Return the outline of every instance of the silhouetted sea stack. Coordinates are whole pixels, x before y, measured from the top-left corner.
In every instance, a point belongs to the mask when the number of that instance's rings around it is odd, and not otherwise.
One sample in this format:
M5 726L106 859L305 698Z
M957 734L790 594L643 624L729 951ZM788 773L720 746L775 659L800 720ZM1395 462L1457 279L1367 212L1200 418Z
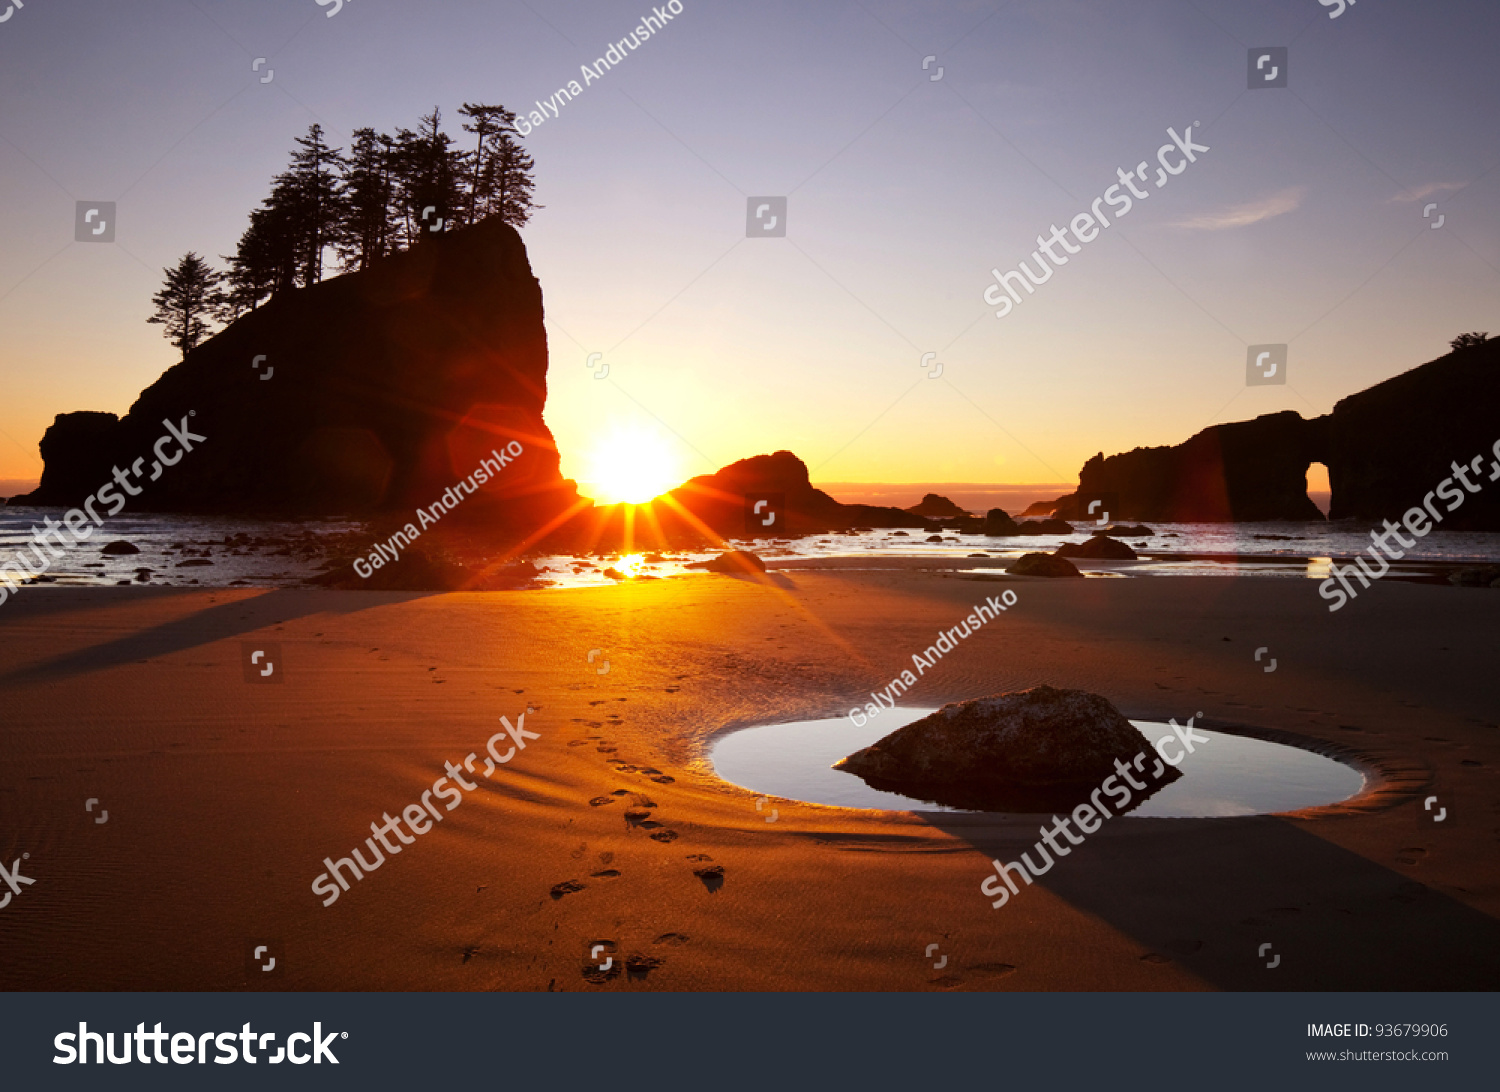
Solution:
M1106 699L1090 692L1041 687L953 703L836 762L833 767L858 776L875 788L954 807L1002 811L1048 811L1071 808L1118 771L1117 760L1162 787L1182 776L1176 769L1159 762L1148 740ZM1137 756L1144 754L1143 768L1133 767Z
M1449 512L1452 495L1431 500L1443 517L1437 529L1500 532L1500 479L1491 476L1500 470L1500 341L1499 337L1449 354L1338 401L1328 419L1326 444L1331 491L1330 519L1402 520L1405 511L1423 506L1427 496L1448 480L1449 490L1463 493L1463 503ZM1465 466L1468 481L1481 488L1476 492L1466 490L1454 473L1453 463Z
M968 516L968 513L946 497L928 492L919 504L905 509L907 512L930 519L945 519Z
M922 528L922 518L893 507L843 504L811 485L806 464L792 452L784 450L740 460L712 474L695 477L666 495L665 502L654 505L655 519L670 542L690 541L702 526L723 537L772 537L849 530L853 528ZM757 513L756 506L763 499L765 503Z
M559 474L559 456L543 418L548 360L541 291L518 233L494 217L467 228L437 235L374 266L275 297L196 348L146 389L123 419L100 413L60 414L41 442L46 465L38 490L12 503L73 505L111 479L113 465L127 467L143 455L149 475L152 444L164 432L162 420L188 420L192 431L207 438L129 502L131 509L300 516L363 514L427 507L475 470L483 457L515 440L525 450L463 504L465 517L490 510L527 527L576 502L576 491Z
M1408 510L1421 507L1442 484L1463 492L1463 502L1449 511L1452 495L1434 502L1444 517L1436 526L1448 530L1500 531L1500 487L1489 484L1500 465L1500 338L1452 352L1339 401L1330 414L1308 421L1292 410L1211 427L1176 446L1137 449L1106 457L1100 452L1083 465L1078 493L1030 506L1023 515L1042 514L1051 506L1055 517L1084 520L1089 497L1111 495L1114 518L1171 522L1322 521L1323 515L1306 495L1306 472L1313 461L1328 467L1331 492L1329 519L1400 520ZM1453 466L1465 466L1469 481L1481 489L1465 489Z
M1325 418L1309 423L1291 410L1248 421L1211 426L1176 446L1137 449L1105 458L1101 453L1088 460L1080 471L1078 492L1058 499L1054 515L1064 519L1087 519L1087 497L1110 495L1111 516L1140 521L1205 522L1280 520L1312 521L1324 518L1306 494L1306 471L1311 462L1326 459Z

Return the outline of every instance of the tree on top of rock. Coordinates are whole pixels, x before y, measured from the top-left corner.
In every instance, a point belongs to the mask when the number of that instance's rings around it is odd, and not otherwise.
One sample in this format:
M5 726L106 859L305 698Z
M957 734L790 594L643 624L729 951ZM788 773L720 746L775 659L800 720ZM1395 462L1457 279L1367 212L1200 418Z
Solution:
M396 224L393 212L393 138L368 127L355 130L352 144L344 165L343 183L345 216L337 244L344 269L365 269L395 248Z
M322 127L313 123L305 137L297 137L289 171L278 179L278 185L289 197L292 227L297 243L299 275L302 286L318 283L322 278L324 250L335 242L345 209L345 203L341 173L346 163L339 150L324 143Z
M166 277L162 288L152 297L157 311L147 322L165 325L164 334L174 346L181 350L183 358L210 333L209 324L220 312L224 297L219 286L223 275L214 270L195 253L189 251L174 268L164 270Z
M1469 332L1461 334L1450 342L1451 349L1455 351L1466 349L1484 343L1489 340L1488 332Z
M421 117L417 132L399 129L394 153L396 177L398 181L399 219L405 242L410 247L439 230L462 224L467 201L463 191L463 155L454 148L452 139L442 131L440 110L435 107L432 113Z
M466 155L468 171L468 222L472 222L496 214L506 223L516 227L524 226L534 209L541 208L532 199L534 162L521 145L514 124L517 115L504 107L465 103L458 112L470 120L463 123L464 130L476 135L476 148Z

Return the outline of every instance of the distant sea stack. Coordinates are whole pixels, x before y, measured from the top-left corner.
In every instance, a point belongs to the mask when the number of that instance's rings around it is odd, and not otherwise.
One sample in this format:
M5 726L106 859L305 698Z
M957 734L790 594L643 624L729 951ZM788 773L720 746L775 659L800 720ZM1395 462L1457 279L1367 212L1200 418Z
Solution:
M125 467L144 455L147 474L163 418L176 422L192 412L191 429L208 438L131 500L131 509L292 516L360 515L427 507L475 469L486 454L516 440L525 450L464 506L467 510L508 511L526 525L577 503L576 490L560 476L557 448L543 418L548 362L542 295L518 232L495 217L472 226L435 236L368 269L281 294L203 343L143 392L125 417L89 412L59 415L40 443L46 466L38 489L10 503L72 506L110 480L114 465Z
M770 537L865 528L921 528L925 520L898 508L842 503L811 485L806 464L792 452L784 450L740 460L712 474L695 477L665 496L654 508L665 529L679 524L684 532L697 522L726 537ZM768 499L760 517L755 517L754 506L758 499ZM775 509L777 518L768 524L764 519Z
M1170 522L1214 522L1280 520L1304 521L1324 518L1306 494L1306 471L1311 462L1325 460L1323 419L1310 423L1291 410L1248 421L1211 426L1176 447L1139 448L1106 458L1101 453L1086 462L1080 472L1078 493L1060 499L1054 515L1059 519L1083 521L1092 517L1086 510L1089 497L1108 495L1107 518ZM1108 510L1112 502L1120 510Z
M1079 492L1062 497L1052 506L1059 519L1088 520L1089 499L1107 495L1114 506L1110 519L1174 522L1214 522L1270 520L1319 521L1324 518L1306 495L1305 473L1313 461L1328 466L1331 490L1330 519L1398 520L1450 478L1452 488L1461 489L1452 464L1469 464L1468 479L1482 488L1449 514L1445 501L1434 501L1445 517L1438 527L1453 530L1500 531L1500 482L1488 479L1500 460L1500 340L1492 340L1451 353L1339 401L1330 414L1307 421L1292 410L1208 428L1181 444L1092 457L1081 469Z
M939 494L927 493L918 505L907 508L907 512L929 519L960 518L969 514L949 499Z

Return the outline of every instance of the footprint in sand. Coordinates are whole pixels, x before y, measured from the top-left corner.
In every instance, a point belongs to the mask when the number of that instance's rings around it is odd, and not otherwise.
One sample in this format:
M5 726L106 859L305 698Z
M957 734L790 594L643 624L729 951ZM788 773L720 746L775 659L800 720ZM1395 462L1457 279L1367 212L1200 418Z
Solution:
M1393 900L1403 903L1409 903L1415 901L1425 895L1429 890L1426 885L1418 882L1410 881L1399 885L1396 892L1390 896Z
M585 962L582 971L583 978L592 984L602 984L619 977L622 971L622 963L613 956L618 950L614 941L601 939L587 942Z
M480 950L478 946L471 946L462 949L462 963L467 964L473 956L477 954Z
M664 829L652 833L650 837L654 840L664 843L669 843L676 840L679 836L676 831L669 829Z
M673 932L669 932L659 936L652 942L655 944L665 944L673 946L680 946L689 942L689 936L685 934L681 934Z
M996 962L976 965L968 968L969 972L981 977L992 978L999 978L1008 976L1016 970L1016 966L1001 962Z
M663 961L658 958L637 954L633 954L626 958L625 966L628 980L637 981L644 980L650 972L661 966Z
M593 797L589 802L590 806L596 807L606 805L615 802L613 797L608 796Z
M622 874L619 870L611 869L605 869L591 874L592 878L605 879L609 879L618 877Z
M713 865L694 870L694 875L700 879L710 894L715 893L725 884L725 869L720 865Z
M572 880L568 880L557 884L552 887L550 891L551 898L554 900L559 900L568 894L574 893L585 889L585 885L579 882Z
M642 825L650 819L651 812L641 808L633 807L628 809L624 813L624 819L628 828L634 828Z
M687 855L687 859L691 861L710 862L714 859L710 855L698 853Z
M953 989L963 984L966 975L981 979L1000 979L1015 972L1015 966L1001 962L971 965L963 973L953 972L929 980L930 984L942 989Z

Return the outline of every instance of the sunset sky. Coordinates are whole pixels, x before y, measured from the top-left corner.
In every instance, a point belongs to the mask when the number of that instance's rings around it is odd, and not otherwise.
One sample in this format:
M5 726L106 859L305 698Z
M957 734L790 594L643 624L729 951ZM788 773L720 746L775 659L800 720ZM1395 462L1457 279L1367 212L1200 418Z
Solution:
M1180 441L1209 424L1288 409L1313 417L1346 395L1440 355L1457 332L1500 329L1500 148L1495 139L1500 70L1493 57L1500 12L1493 0L1361 1L1336 18L1316 0L1052 0L729 4L723 0L685 0L682 13L528 137L542 209L522 232L545 295L551 360L548 420L561 445L564 473L590 483L590 452L617 433L665 437L682 478L781 447L802 455L817 482L1065 482L1091 454ZM157 0L128 4L34 0L0 26L0 487L40 474L36 443L56 413L87 408L121 413L177 356L147 316L164 267L190 249L213 258L229 253L299 134L318 121L340 146L357 125L394 130L439 104L455 137L464 100L532 109L637 25L648 3L346 0L334 18L313 0ZM982 301L992 266L1010 270L1129 170L1187 127L1209 150L1102 234L1002 320ZM75 200L118 202L116 243L73 243ZM1247 346L1289 343L1288 385L1245 387ZM786 238L746 238L746 200L767 195L788 197ZM1247 90L1248 49L1288 46L1288 88ZM601 353L609 375L593 379L588 354Z

